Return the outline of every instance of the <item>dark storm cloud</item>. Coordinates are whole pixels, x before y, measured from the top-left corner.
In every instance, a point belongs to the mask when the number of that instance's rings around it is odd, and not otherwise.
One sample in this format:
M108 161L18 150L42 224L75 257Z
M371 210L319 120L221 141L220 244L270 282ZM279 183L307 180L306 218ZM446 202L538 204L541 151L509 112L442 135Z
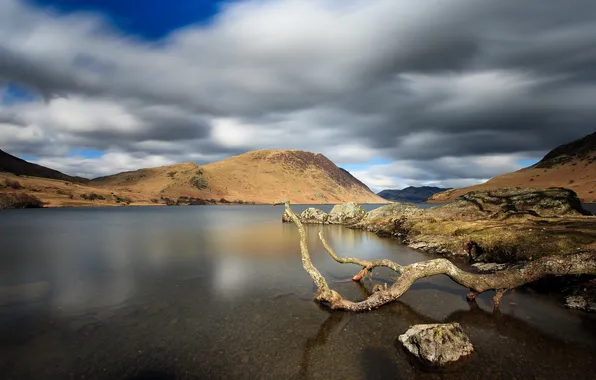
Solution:
M25 132L11 129L4 140L25 153L28 135L33 147L45 138L59 151L79 146L138 154L157 155L166 160L214 158L257 148L288 147L323 152L337 160L363 162L382 156L413 169L408 174L411 181L461 179L479 180L515 167L514 160L522 155L540 155L555 146L593 132L596 118L596 2L590 0L502 1L454 0L450 2L390 0L344 2L335 0L308 2L293 0L246 1L229 4L209 26L180 29L158 42L141 42L112 32L99 17L49 14L17 0L7 0L0 5L0 80L21 82L39 90L46 102L9 108L16 117L4 123L21 125ZM454 174L450 168L461 168L466 160L477 160L486 169ZM492 156L491 160L481 161L480 156ZM59 96L73 100L64 103Z

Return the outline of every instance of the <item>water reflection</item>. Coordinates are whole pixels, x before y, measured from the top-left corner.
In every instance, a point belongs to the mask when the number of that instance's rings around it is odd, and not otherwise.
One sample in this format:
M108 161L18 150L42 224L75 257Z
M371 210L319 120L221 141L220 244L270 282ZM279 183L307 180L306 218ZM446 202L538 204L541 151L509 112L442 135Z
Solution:
M370 313L355 314L329 313L312 302L315 287L301 266L298 233L293 225L280 223L281 207L255 206L212 207L28 210L0 213L0 371L6 379L84 377L97 379L132 378L144 373L163 373L179 378L313 378L344 379L425 376L420 374L394 346L396 337L414 323L460 320L478 348L478 361L501 377L528 377L526 368L537 367L562 375L561 368L572 362L578 375L596 356L595 318L564 309L550 297L517 291L506 294L502 303L502 316L493 316L490 294L479 296L476 310L464 300L467 291L443 276L419 281L396 303ZM397 244L394 240L336 226L307 226L307 232L313 261L335 289L353 300L364 299L375 283L390 282L393 273L384 269L375 270L373 281L357 285L348 280L359 268L334 262L325 252L317 236L320 229L339 254L367 258L389 258L406 264L432 257ZM545 353L546 365L533 345L538 342ZM461 378L475 378L474 373L462 369Z
M402 329L392 335L394 349L366 346L362 348L362 342L353 342L346 339L350 329L361 329L355 314L340 311L332 312L327 311L328 316L319 327L315 334L306 339L302 352L298 378L306 379L333 373L334 364L345 360L330 348L346 344L361 352L361 372L368 378L436 378L449 379L476 378L480 371L490 378L557 378L561 376L589 378L592 373L583 365L593 359L593 352L587 347L569 345L564 339L558 339L548 335L524 321L498 311L486 311L475 302L468 302L468 309L454 312L443 319L434 319L418 312L408 304L398 301L378 313L394 317L382 330L390 332L395 325L407 326L423 323L460 323L475 345L476 350L472 358L454 372L450 373L429 373L414 363L397 338ZM404 362L412 363L412 366L403 366ZM365 294L370 294L370 290L363 290ZM541 363L532 366L528 363ZM562 361L564 366L557 365Z

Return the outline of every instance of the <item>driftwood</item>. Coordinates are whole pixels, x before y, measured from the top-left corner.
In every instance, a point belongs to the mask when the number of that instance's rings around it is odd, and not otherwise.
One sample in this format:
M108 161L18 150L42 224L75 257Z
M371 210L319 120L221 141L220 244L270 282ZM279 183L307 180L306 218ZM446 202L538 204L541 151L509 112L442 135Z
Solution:
M308 248L306 235L304 227L297 215L292 210L289 202L285 201L277 204L285 204L285 211L299 230L302 265L314 282L317 288L316 301L332 309L352 311L364 311L374 309L396 300L408 290L414 282L422 278L443 274L448 276L454 281L470 290L466 298L473 300L479 293L494 290L495 294L493 300L495 308L499 307L500 299L506 291L548 276L579 275L589 274L596 275L596 254L592 252L582 252L566 255L547 256L514 268L500 271L490 274L475 274L461 270L448 260L442 258L420 262L404 266L387 259L367 261L354 258L342 258L338 256L324 238L321 231L319 236L326 250L334 260L340 263L348 263L361 266L362 270L353 277L353 281L359 281L376 267L386 267L396 272L397 276L394 283L390 286L375 286L371 295L359 302L355 302L345 299L337 292L330 288L326 280L312 263Z

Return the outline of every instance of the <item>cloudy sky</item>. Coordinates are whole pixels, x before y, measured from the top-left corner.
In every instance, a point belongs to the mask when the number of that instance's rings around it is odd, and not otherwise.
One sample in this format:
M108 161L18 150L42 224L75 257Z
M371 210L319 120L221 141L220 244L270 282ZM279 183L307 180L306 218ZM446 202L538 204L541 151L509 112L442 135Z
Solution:
M210 162L250 150L268 148L294 148L323 153L376 190L414 185L465 186L531 164L553 147L593 132L596 128L596 2L592 0L248 0L244 1L166 0L123 1L117 0L0 0L0 149L70 174L91 177L133 169L185 161Z

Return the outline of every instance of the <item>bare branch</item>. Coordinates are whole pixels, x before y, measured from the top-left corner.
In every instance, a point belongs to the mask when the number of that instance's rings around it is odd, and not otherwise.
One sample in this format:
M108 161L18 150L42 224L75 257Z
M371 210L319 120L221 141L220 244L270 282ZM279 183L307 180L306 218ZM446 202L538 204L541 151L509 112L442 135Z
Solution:
M324 247L331 257L336 261L340 263L349 263L359 265L363 267L363 270L360 272L365 272L362 277L369 271L376 267L385 267L389 268L398 273L399 273L401 269L401 265L387 259L381 259L369 261L365 260L361 260L356 258L349 258L351 257L342 258L337 255L333 249L327 242L324 237L322 231L319 232L319 237ZM361 279L359 278L356 280L356 276L352 278L357 281Z
M318 290L317 296L314 299L321 301L333 302L342 297L336 292L330 289L325 279L318 270L312 263L308 247L305 229L300 220L290 207L290 201L284 201L285 206L285 210L299 230L300 238L300 242L301 256L303 267L313 280Z
M422 278L445 274L457 283L469 289L468 298L473 299L480 293L491 290L495 290L497 295L493 298L497 309L501 298L506 291L547 276L554 276L588 274L596 274L596 254L592 252L585 252L562 256L549 256L528 263L522 266L490 274L474 274L461 270L448 260L442 258L415 263L406 266L402 266L389 260L377 260L369 261L352 258L340 258L324 239L321 232L319 236L326 250L339 263L350 263L363 266L364 276L371 268L382 266L390 268L400 274L392 286L376 286L372 294L362 301L354 302L344 299L336 292L330 289L325 279L311 262L305 230L300 220L291 209L289 202L285 202L285 209L291 219L298 228L301 239L300 243L303 267L311 277L318 289L316 300L327 304L330 308L352 311L362 311L374 309L396 300L408 290L414 282Z

